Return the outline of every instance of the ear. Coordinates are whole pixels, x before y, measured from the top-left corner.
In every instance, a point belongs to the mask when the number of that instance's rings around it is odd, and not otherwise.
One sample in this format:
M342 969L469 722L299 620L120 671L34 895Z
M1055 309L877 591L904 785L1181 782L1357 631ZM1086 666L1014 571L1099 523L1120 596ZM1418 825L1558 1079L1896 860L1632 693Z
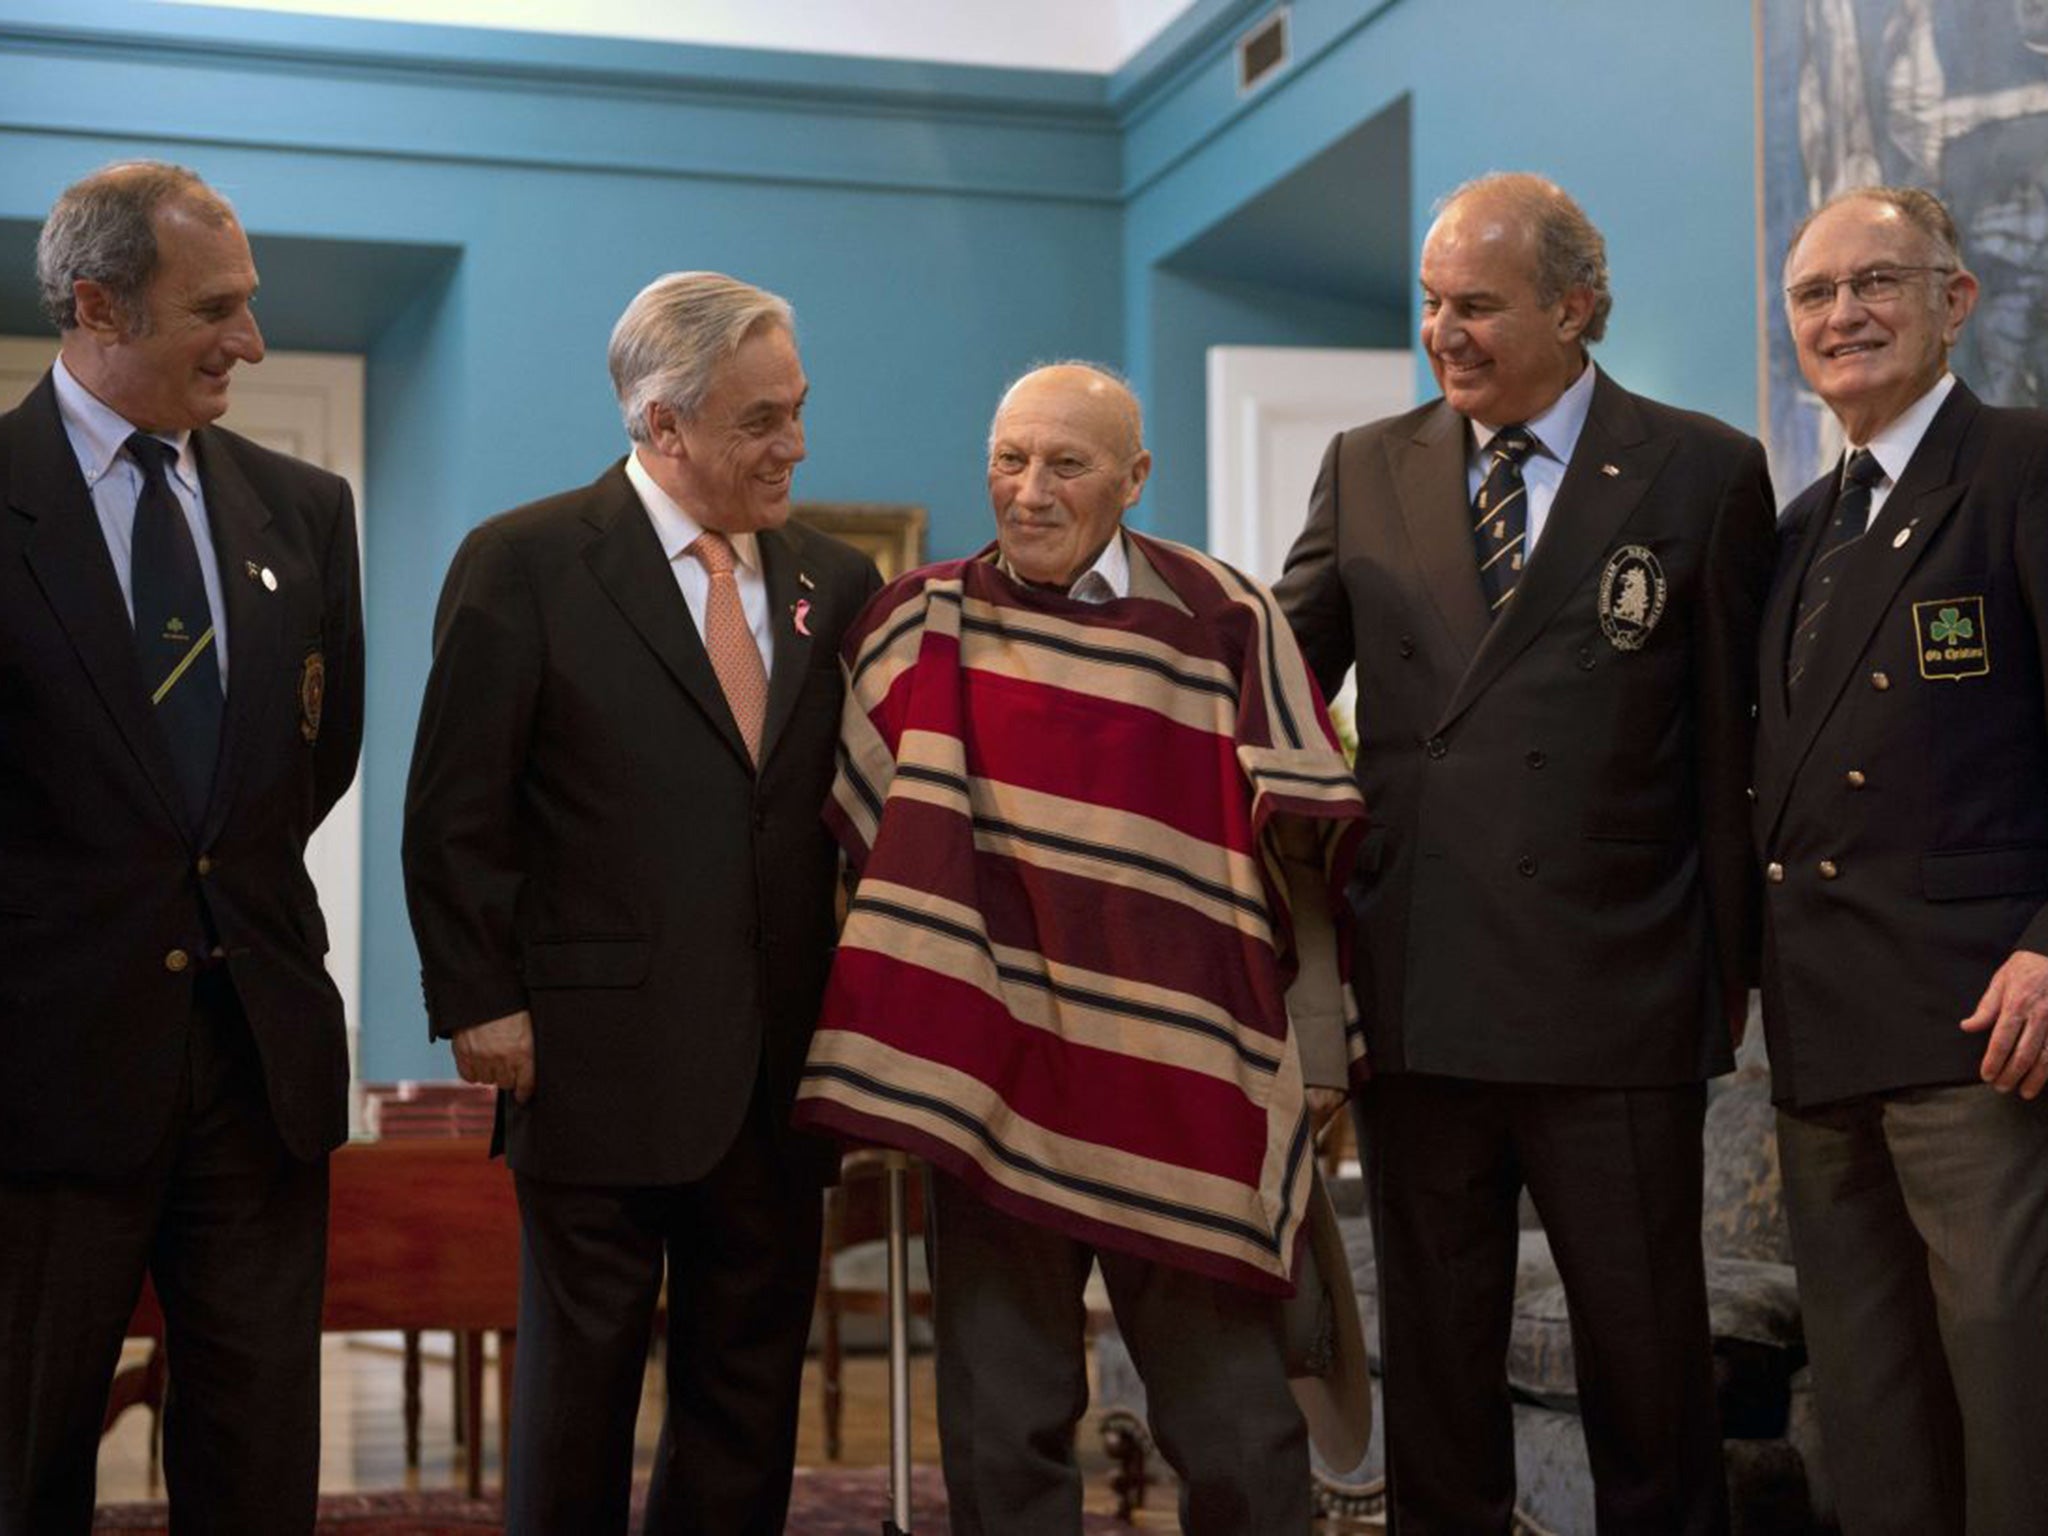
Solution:
M1948 275L1945 286L1945 315L1943 333L1944 347L1954 347L1962 327L1976 306L1981 291L1975 275L1964 269Z
M645 414L649 445L664 458L675 459L687 458L680 419L672 407L665 403L657 401L646 405Z
M96 280L74 279L72 290L79 329L88 333L101 344L114 344L130 333L125 314L109 288Z
M1141 450L1132 461L1129 471L1129 480L1123 506L1126 511L1138 502L1152 465L1152 457L1148 451Z
M1580 286L1567 289L1559 304L1557 328L1560 341L1577 343L1591 320L1595 306L1595 297L1590 289Z

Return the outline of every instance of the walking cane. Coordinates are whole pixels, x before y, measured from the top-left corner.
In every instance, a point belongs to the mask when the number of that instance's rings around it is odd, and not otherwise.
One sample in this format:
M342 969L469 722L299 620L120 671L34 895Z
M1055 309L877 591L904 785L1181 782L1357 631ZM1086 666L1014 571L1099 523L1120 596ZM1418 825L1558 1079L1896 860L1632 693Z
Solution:
M883 1536L910 1536L911 1502L911 1447L909 1357L909 1292L906 1187L910 1158L900 1151L885 1152L887 1210L888 1214L887 1263L889 1343L890 1513L883 1525Z

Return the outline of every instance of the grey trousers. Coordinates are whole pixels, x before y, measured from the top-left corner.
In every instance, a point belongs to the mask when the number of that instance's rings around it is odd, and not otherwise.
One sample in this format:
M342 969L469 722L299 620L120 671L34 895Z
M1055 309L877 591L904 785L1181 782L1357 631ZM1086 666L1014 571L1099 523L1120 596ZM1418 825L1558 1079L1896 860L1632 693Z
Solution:
M1778 1124L1784 1186L1827 1464L1845 1536L2035 1536L2048 1530L2048 1098L2027 1102L1974 1084L1876 1094L1813 1110L1780 1112Z
M1287 1384L1277 1299L1141 1259L1104 1251L1001 1213L943 1174L934 1173L930 1201L939 1428L954 1536L1056 1536L1081 1530L1082 1489L1074 1455L1075 1428L1087 1406L1083 1294L1092 1261L1100 1260L1117 1323L1146 1387L1152 1435L1181 1480L1180 1518L1186 1536L1304 1536L1311 1526L1312 1502L1306 1430Z

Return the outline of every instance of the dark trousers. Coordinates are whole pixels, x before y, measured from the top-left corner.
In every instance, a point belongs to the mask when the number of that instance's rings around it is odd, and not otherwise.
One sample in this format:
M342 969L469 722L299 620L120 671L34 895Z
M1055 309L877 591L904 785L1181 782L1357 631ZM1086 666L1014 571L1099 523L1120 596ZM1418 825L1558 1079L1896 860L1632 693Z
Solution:
M1729 1526L1700 1242L1704 1089L1698 1085L1653 1089L1594 1089L1493 1084L1416 1074L1392 1074L1374 1080L1361 1099L1360 1116L1376 1238L1392 1531L1404 1536L1500 1536L1510 1528L1515 1492L1513 1424L1506 1369L1517 1261L1519 1195L1526 1186L1544 1223L1567 1297L1582 1422L1595 1484L1596 1521L1601 1536L1708 1536Z
M702 1179L684 1185L645 1187L575 1186L516 1176L522 1223L522 1278L507 1514L511 1536L609 1536L627 1531L636 1416L642 1392L655 1305L667 1264L666 1410L643 1530L652 1536L774 1536L782 1530L793 1472L802 1365L818 1277L823 1194L815 1176L787 1158L760 1095L721 1162Z
M1778 1124L1784 1186L1826 1459L1845 1536L2035 1536L2048 1529L2048 1098L2029 1102L1974 1085L1896 1091L1806 1111L1781 1111Z
M148 1270L165 1314L168 1386L163 1422L165 1466L174 1532L284 1536L313 1530L319 1461L319 1342L326 1241L327 1164L292 1158L276 1132L246 1020L225 971L198 977L176 1107L164 1143L140 1171L117 1179L0 1174L0 1536L65 1536L91 1529L100 1428L122 1339Z
M1277 1299L1141 1259L1105 1251L1005 1215L944 1174L932 1176L933 1289L941 1447L953 1536L1054 1536L1081 1530L1082 1489L1074 1455L1075 1428L1087 1406L1083 1294L1092 1262L1099 1260L1117 1323L1146 1388L1150 1429L1181 1481L1181 1525L1188 1536L1303 1536L1311 1524L1312 1500L1305 1426L1288 1387Z

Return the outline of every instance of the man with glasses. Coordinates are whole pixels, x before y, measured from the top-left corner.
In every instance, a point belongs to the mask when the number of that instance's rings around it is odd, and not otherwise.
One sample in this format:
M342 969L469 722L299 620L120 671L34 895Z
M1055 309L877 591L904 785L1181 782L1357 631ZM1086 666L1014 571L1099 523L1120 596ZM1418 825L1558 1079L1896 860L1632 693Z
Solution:
M1803 375L1842 425L1843 460L1788 508L1763 639L1756 826L1766 888L1764 999L1787 1202L1830 1470L1845 1532L2022 1536L2048 1517L2048 1153L2048 711L2043 712L2048 643L2048 414L1988 407L1947 370L1948 353L1979 297L1946 209L1922 190L1871 187L1827 202L1796 233L1784 268L1787 315Z

